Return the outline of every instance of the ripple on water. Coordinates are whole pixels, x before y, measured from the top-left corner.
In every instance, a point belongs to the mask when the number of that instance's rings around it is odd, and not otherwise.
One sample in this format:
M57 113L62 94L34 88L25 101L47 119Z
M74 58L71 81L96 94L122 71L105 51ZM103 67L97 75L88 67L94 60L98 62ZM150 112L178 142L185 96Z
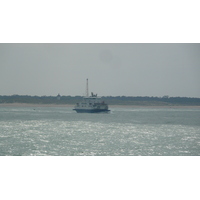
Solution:
M200 126L194 125L188 125L189 122L185 125L179 122L165 123L168 119L173 120L170 117L170 111L163 114L166 118L158 120L164 111L158 111L154 110L150 114L147 109L140 112L134 109L130 112L124 111L120 111L121 113L114 112L110 115L77 115L59 110L53 116L54 110L42 110L33 114L32 118L25 119L24 114L22 119L18 114L15 120L0 120L0 155L67 155L71 156L78 155L91 155L102 156L109 155L113 156L128 155L200 155ZM157 113L158 115L154 121L152 119ZM172 116L178 114L174 110ZM195 112L195 120L198 113L199 112Z

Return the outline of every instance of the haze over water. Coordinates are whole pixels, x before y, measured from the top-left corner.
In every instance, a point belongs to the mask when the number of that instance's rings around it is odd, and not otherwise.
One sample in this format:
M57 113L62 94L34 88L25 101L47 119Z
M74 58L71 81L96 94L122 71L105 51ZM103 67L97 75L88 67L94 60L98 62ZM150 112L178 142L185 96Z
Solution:
M127 108L119 107L113 107L110 114L79 114L73 111L71 107L0 107L0 156L30 156L34 155L53 156L137 156L196 156L200 155L200 108L137 108L131 107Z

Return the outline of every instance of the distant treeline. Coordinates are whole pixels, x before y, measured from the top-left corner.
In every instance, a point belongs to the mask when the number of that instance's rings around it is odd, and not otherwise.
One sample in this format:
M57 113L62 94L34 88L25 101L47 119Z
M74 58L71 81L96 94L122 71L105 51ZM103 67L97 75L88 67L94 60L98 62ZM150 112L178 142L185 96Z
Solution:
M200 106L200 98L177 97L170 97L166 96L160 97L147 97L149 96L142 97L138 96L134 97L124 96L103 96L102 99L104 101L110 105L136 105L157 106L161 106L165 105L172 106L178 105L193 106ZM59 96L61 95L55 96L38 96L18 95L14 95L10 96L0 96L0 104L7 103L20 103L41 104L74 104L82 100L82 96Z

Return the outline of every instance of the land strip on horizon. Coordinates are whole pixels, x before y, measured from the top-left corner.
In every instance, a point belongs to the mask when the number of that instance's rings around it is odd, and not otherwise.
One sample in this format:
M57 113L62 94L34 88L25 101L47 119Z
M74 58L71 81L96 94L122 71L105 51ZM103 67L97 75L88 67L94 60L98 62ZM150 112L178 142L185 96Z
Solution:
M111 96L103 96L101 101L105 101L107 104L112 105L117 105L138 106L200 106L200 98L182 97L170 97L166 96L162 97L137 97L119 96L115 97ZM61 95L55 96L39 96L17 95L12 95L10 96L0 96L0 105L21 104L21 105L26 104L39 105L43 106L46 105L62 106L63 105L68 106L76 104L78 102L82 101L82 96L59 96Z

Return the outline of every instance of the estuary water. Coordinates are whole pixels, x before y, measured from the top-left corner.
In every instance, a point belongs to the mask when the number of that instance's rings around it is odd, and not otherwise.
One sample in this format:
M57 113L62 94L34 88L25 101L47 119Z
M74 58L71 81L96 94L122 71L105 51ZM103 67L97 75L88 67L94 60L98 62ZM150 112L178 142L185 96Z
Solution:
M158 108L150 107L146 108L128 107L112 107L110 113L88 114L79 113L74 112L72 107L12 107L0 106L0 156L200 156L200 108Z

